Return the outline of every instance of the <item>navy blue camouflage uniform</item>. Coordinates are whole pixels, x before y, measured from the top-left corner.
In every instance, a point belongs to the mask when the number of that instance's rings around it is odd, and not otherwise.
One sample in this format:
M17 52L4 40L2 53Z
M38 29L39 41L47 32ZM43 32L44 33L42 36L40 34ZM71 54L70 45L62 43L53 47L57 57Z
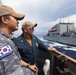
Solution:
M46 51L47 49L47 48L43 43L43 42L36 37L37 36L32 35L32 46L29 44L23 36L22 34L20 37L19 35L19 37L14 39L14 42L20 53L22 60L23 60L32 65L34 65L36 62L38 53L38 49L40 49Z
M21 56L22 60L30 64L30 65L34 65L36 63L38 54L38 49L40 49L46 51L47 51L47 47L43 44L44 43L35 36L33 34L31 38L32 38L32 47L23 36L23 34L21 35L17 38L14 39L14 42L18 49ZM26 73L25 75L27 75ZM33 75L32 73L31 75Z
M21 67L21 63L20 62L21 58L18 52L16 47L12 41L10 36L9 36L0 30L0 75L24 75L23 71Z

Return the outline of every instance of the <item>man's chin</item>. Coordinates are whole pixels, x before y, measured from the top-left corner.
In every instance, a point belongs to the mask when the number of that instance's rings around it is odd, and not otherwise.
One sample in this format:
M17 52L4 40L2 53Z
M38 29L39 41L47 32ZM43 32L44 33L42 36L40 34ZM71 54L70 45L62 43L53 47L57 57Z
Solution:
M19 30L17 29L19 28L15 29L15 31Z
M18 30L19 29L14 29L13 32Z

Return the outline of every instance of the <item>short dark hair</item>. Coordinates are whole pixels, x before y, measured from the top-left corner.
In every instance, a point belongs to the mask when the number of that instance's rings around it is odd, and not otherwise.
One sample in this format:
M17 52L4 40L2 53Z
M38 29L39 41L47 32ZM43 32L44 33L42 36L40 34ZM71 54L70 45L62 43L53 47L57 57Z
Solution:
M4 15L5 18L9 20L10 20L10 19L9 15L10 17L9 13L8 15ZM0 16L0 25L2 22L2 16Z

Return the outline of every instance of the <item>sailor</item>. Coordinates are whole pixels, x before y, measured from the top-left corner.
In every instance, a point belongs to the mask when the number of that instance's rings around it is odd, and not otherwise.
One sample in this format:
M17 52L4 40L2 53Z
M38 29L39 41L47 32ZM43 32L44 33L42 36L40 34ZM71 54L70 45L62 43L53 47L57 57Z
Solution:
M37 64L36 66L37 61L38 49L45 50L43 51L48 51L52 49L50 47L46 47L40 39L38 39L34 34L33 36L34 29L37 25L37 23L33 23L29 21L27 21L23 23L22 28L23 33L18 37L19 38L14 39L14 43L15 43L21 55L23 64L23 69L25 73L25 75L37 75L38 71ZM55 50L53 47L52 50Z
M16 47L11 39L12 39L10 35L12 32L18 29L18 20L22 20L24 17L24 15L22 14L17 13L10 7L5 5L1 5L0 8L0 75L24 75L24 73L21 67L21 61L20 63L21 58L18 52Z

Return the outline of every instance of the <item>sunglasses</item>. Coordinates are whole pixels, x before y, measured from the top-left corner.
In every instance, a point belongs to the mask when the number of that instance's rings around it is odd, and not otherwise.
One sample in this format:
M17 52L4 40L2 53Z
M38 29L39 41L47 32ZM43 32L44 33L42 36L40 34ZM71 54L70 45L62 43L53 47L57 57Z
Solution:
M26 27L32 30L34 30L34 27Z

